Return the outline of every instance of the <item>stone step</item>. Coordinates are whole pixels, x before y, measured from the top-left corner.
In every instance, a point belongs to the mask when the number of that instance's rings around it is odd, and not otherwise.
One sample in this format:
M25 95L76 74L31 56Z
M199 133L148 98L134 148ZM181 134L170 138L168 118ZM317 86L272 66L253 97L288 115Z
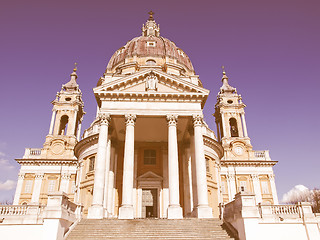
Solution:
M211 239L216 240L222 240L233 239L222 226L222 221L218 219L184 219L178 220L156 219L140 219L128 220L106 219L99 220L83 219L70 233L66 240L97 239L166 239L182 239L186 240L188 239L207 240Z

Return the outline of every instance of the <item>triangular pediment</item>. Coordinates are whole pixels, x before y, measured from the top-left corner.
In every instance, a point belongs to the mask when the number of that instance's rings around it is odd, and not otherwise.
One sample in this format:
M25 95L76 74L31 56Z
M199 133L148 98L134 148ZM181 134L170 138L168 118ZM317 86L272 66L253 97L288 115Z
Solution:
M163 179L162 177L158 175L151 171L149 171L143 174L136 178L139 180L158 180L158 181Z
M119 79L104 83L94 89L95 94L99 95L113 92L114 93L148 93L159 94L163 93L186 94L195 94L208 95L210 91L199 86L175 76L166 73L156 69L148 69Z

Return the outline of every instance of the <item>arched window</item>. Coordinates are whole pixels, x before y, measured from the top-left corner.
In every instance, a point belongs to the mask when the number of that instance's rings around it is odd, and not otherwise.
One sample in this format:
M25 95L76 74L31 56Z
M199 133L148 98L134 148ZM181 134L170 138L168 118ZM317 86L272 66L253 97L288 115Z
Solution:
M235 118L231 118L229 119L230 131L231 137L239 137L238 129L237 124L237 122Z
M59 135L66 135L68 123L69 117L67 115L63 115L60 120L60 122Z
M146 66L147 65L153 66L156 65L156 61L152 59L148 59L146 62Z

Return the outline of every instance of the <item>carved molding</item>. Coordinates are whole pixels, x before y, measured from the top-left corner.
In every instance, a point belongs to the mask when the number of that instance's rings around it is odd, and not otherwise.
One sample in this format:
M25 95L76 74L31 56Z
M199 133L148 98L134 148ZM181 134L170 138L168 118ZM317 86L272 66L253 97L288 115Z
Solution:
M177 125L178 115L170 114L171 115L167 115L166 118L168 122L168 125L171 126L175 126Z
M35 175L35 179L43 179L44 177L44 173L36 173Z
M257 174L251 174L251 178L255 181L259 181L259 175Z
M130 125L134 126L135 124L136 119L136 115L134 114L126 114L125 117L125 121L127 126Z
M18 175L18 179L21 180L23 180L25 177L25 173L19 173Z
M98 118L99 116L100 124L101 125L109 125L111 118L110 119L110 114L104 113L99 113Z
M203 115L201 114L196 114L194 115L193 116L193 123L194 127L201 126L202 126L203 122Z
M71 178L71 174L69 173L62 173L61 175L61 179L70 180Z
M236 180L235 179L235 174L227 174L226 176L227 180L232 181Z

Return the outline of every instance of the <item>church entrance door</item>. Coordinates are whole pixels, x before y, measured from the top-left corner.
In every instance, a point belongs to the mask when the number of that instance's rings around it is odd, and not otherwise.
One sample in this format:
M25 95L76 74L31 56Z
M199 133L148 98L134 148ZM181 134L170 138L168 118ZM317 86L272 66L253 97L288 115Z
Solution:
M158 189L151 188L149 189L142 189L142 218L155 218L159 217L157 215L158 193L157 195Z

